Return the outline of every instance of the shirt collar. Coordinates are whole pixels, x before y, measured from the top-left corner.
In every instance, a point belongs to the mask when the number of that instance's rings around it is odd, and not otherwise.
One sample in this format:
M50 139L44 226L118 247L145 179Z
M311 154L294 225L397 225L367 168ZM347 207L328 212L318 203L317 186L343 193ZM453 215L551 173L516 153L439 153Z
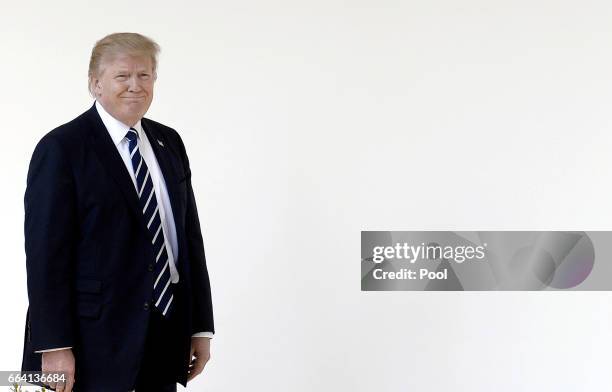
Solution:
M130 127L115 118L106 111L100 103L96 100L95 106L102 120L114 143L117 146L122 142L126 135ZM141 120L137 120L139 121L132 127L137 131L139 139L141 137L142 131Z

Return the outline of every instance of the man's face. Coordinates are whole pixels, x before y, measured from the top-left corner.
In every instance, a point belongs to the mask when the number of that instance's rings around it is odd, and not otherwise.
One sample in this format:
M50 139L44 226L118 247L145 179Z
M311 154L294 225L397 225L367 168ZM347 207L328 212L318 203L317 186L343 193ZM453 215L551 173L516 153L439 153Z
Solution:
M132 126L145 115L152 101L155 78L152 67L152 61L150 56L119 54L107 60L102 61L97 79L94 80L94 90L97 100L109 114L128 126Z

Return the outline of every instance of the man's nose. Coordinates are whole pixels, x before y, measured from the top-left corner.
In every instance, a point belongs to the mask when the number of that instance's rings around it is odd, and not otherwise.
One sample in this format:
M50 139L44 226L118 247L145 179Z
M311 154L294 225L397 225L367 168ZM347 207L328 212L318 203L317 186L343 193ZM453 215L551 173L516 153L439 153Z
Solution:
M140 83L137 77L135 76L134 76L129 79L129 91L134 92L140 91L141 89Z

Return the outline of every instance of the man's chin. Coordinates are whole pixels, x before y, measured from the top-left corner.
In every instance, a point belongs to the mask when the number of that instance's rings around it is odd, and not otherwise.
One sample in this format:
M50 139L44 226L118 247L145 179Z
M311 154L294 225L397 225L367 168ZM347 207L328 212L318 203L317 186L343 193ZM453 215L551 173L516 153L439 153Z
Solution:
M123 112L126 117L137 117L139 120L145 114L148 108L141 104L137 105L128 105L124 106L124 108Z

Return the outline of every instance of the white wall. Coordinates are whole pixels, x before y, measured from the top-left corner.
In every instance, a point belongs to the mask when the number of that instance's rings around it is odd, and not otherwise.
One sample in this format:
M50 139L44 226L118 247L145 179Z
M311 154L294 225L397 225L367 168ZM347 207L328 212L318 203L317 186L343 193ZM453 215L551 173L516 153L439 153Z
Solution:
M608 389L612 334L611 295L607 292L360 292L360 230L454 230L525 229L610 230L612 213L612 120L612 4L601 1L505 0L423 1L249 1L97 2L65 1L3 2L0 17L2 141L0 147L3 216L0 304L5 313L0 341L0 370L19 370L27 299L23 237L23 197L27 167L34 145L45 132L87 110L92 103L86 88L87 63L93 42L111 32L136 31L153 37L163 46L155 99L147 117L177 128L187 145L202 224L213 291L217 334L212 343L212 359L202 376L189 385L188 391L498 391L599 391Z

